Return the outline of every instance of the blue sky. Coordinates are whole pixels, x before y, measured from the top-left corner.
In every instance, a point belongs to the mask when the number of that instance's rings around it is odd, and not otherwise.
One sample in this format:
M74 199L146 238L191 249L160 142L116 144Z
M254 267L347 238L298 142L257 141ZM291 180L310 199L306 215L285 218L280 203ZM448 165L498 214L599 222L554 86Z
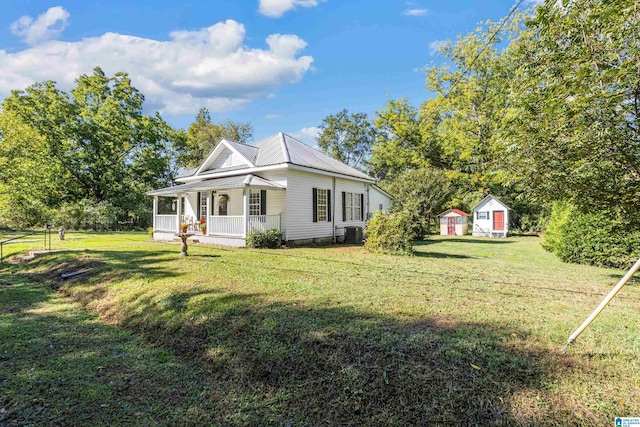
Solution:
M283 0L203 1L127 0L80 1L4 0L0 20L0 97L6 97L12 89L22 89L35 81L56 80L60 89L71 89L74 78L98 65L111 75L118 71L128 72L135 86L146 95L148 112L157 110L172 126L187 128L200 107L208 106L214 120L250 121L254 125L256 141L281 130L313 145L313 136L324 117L346 108L352 112L365 112L373 118L374 111L382 109L388 98L407 97L416 107L430 96L424 85L423 66L443 61L432 48L439 42L473 31L479 22L504 18L515 4L514 0L477 1L469 0L434 1L344 0ZM528 0L525 6L536 2Z

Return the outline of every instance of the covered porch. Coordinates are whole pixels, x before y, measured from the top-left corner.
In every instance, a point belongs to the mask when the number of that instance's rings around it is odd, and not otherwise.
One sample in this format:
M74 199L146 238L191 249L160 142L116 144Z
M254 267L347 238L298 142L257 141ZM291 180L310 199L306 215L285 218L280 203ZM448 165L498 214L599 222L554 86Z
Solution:
M264 231L272 227L284 233L285 199L285 187L279 184L251 174L213 179L151 191L147 194L153 197L153 221L154 239L163 240L171 240L185 224L189 232L197 235L202 242L239 246L243 246L248 233L254 230Z

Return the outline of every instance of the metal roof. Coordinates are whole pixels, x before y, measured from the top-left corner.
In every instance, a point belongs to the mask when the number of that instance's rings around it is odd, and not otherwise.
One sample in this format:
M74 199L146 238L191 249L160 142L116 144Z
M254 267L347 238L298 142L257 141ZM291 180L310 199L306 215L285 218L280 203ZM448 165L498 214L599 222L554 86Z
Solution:
M205 180L187 184L183 184L147 192L146 194L152 196L175 196L179 193L190 191L202 191L249 187L253 188L270 189L283 189L284 187L260 177L250 174L213 179Z
M339 161L320 151L301 142L287 134L280 132L257 142L252 146L242 144L225 139L221 140L236 150L243 156L255 167L259 167L290 164L332 173L368 180L373 182L375 179L360 171ZM197 174L193 172L181 174L178 178L184 178L202 175L214 175L219 172L227 172L233 170L229 168L207 169ZM235 166L234 169L251 169L250 165L245 166ZM205 162L209 160L210 154Z
M461 210L457 209L449 209L437 215L437 217L443 216L449 213L454 213L458 214L462 216L469 216L469 214Z

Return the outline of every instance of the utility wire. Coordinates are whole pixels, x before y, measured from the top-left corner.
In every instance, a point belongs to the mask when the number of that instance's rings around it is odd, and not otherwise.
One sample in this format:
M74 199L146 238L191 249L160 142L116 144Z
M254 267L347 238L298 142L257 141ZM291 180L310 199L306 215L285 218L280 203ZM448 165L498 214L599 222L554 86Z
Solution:
M506 23L516 11L520 5L524 0L520 0L511 11L507 17L505 17L503 21L499 27L491 36L487 43L483 47L472 61L471 63L456 80L450 88L448 92L444 97L446 99L453 90L457 84L461 81L462 77L469 71L476 61L486 49L492 42L493 40L502 29Z

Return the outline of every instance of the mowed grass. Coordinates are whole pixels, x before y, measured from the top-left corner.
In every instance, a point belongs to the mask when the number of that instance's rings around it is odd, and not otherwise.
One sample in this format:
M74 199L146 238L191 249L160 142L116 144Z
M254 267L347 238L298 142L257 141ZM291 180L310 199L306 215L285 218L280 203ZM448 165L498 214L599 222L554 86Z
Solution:
M634 279L564 355L558 352L565 341L622 276L624 271L563 264L541 249L538 237L499 239L437 238L419 245L416 257L374 255L352 246L266 250L233 249L191 245L188 258L179 258L180 245L151 242L146 235L131 233L69 233L65 242L53 241L53 247L77 250L49 254L26 263L2 267L0 283L0 424L15 425L443 425L612 425L614 417L640 415L640 288ZM63 282L59 274L90 267L91 272Z

